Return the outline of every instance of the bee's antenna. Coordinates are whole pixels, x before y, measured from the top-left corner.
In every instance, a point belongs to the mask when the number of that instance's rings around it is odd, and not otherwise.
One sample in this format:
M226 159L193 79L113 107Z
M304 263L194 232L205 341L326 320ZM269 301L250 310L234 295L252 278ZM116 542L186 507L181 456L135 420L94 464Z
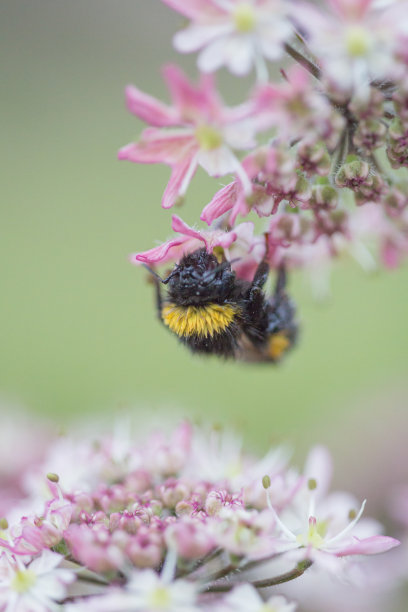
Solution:
M232 260L226 260L221 263L213 269L212 270L208 270L203 276L204 280L210 277L215 275L216 273L229 265L236 262L240 260L242 258L236 258Z
M164 283L164 281L157 272L150 267L145 263L142 263L143 267L148 270L153 277L162 283Z

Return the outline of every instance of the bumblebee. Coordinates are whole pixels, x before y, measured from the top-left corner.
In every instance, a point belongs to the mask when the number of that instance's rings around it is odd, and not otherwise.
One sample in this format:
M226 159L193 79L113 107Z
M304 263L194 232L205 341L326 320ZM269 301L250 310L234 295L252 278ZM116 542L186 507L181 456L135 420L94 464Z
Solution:
M195 353L210 354L247 361L264 362L276 362L295 344L298 328L295 318L295 306L285 292L286 276L284 267L279 268L274 293L267 298L263 290L270 269L266 262L260 262L252 282L237 279L229 261L225 260L220 263L215 256L204 249L199 249L184 256L167 277L163 279L153 271L149 269L155 279L158 315L161 322ZM161 284L167 285L167 294L163 298Z

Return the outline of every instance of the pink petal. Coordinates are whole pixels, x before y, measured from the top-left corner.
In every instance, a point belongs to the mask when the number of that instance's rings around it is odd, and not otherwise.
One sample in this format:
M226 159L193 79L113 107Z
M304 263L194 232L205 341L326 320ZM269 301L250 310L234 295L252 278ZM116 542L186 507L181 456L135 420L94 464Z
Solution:
M229 232L220 232L218 236L214 231L214 236L207 238L208 242L211 247L211 251L215 246L220 246L225 249L229 248L233 242L237 239L237 234L233 230ZM208 237L208 232L207 235Z
M354 543L345 548L340 551L336 552L337 556L341 557L349 555L358 555L356 554L367 555L376 554L385 552L399 545L399 541L391 537L383 536L372 536L361 540L355 537L353 539Z
M118 160L127 160L136 163L164 163L170 165L177 163L185 156L195 143L195 139L187 130L170 130L166 131L154 128L148 128L142 133L140 142L135 143L131 143L121 148L118 153Z
M174 10L193 20L218 15L225 12L210 0L162 0L165 4Z
M170 91L173 103L179 110L183 118L189 123L205 122L210 120L215 117L220 110L220 104L215 89L213 75L203 75L198 86L192 84L184 73L178 66L173 65L169 65L164 68L163 72L164 78Z
M173 167L171 176L163 195L162 202L162 208L171 208L174 204L178 203L183 196L184 196L193 175L194 175L197 168L197 161L195 155L189 155L175 165Z
M187 239L183 237L179 237L168 241L158 246L144 252L132 254L130 258L131 262L136 264L145 263L151 264L155 264L166 261L168 258L166 257L170 250L185 243Z
M199 231L195 230L185 223L181 218L176 215L172 215L172 228L173 230L186 236L192 237L202 241L205 241L202 235Z
M234 181L218 191L210 202L210 203L205 206L201 214L200 219L204 221L209 225L216 219L232 208L237 200L237 192L239 189L239 185L237 181Z
M169 126L174 125L180 122L179 113L173 108L157 100L151 96L141 91L135 87L130 85L125 88L126 104L129 111L147 123L153 126Z

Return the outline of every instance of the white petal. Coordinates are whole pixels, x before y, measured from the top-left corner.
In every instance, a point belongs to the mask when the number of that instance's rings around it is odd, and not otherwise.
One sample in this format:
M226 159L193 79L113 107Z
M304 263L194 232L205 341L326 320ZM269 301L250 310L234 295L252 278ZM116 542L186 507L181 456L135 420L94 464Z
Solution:
M199 25L193 24L182 30L174 35L173 42L176 50L182 53L186 53L196 51L212 42L214 40L229 33L233 27L228 22L215 25L210 24L206 25Z

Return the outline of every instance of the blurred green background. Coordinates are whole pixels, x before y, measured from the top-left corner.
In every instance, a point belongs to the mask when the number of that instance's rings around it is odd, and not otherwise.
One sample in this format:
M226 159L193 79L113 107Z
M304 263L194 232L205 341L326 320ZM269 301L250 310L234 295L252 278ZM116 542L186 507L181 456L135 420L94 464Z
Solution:
M4 407L17 402L62 424L85 414L97 422L104 415L129 407L136 412L170 410L182 415L230 423L243 430L248 439L263 449L271 440L286 439L303 449L318 440L336 445L338 435L351 446L352 435L368 449L373 435L370 422L386 420L388 428L404 403L408 357L407 268L367 276L357 265L339 261L333 272L331 300L323 304L316 303L300 274L293 275L290 285L302 318L302 336L297 350L279 367L253 366L192 357L156 320L151 286L147 284L145 271L128 264L128 253L149 248L169 236L171 212L160 209L160 199L169 175L169 168L141 166L115 160L117 149L139 135L142 125L124 109L123 87L130 81L155 95L168 99L159 73L163 61L177 60L170 39L182 20L157 0L4 0L1 4L2 110L2 181L0 258L1 268L0 390ZM219 186L199 173L193 182L182 217L191 223L198 219L199 212ZM194 58L182 58L182 64L195 76ZM231 101L240 91L230 90L226 97Z

